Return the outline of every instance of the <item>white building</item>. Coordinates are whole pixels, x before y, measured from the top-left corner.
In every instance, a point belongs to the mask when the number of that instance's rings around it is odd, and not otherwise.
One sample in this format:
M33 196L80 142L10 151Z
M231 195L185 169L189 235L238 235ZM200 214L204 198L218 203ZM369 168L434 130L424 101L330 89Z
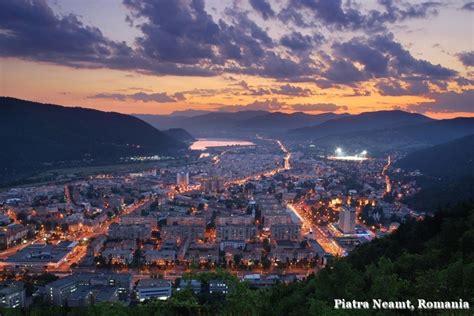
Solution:
M183 171L177 173L177 181L176 179L177 184L180 188L187 189L187 188L189 185L189 172Z
M339 214L339 221L338 225L340 230L345 234L351 234L355 232L355 227L356 215L355 210L356 209L343 206L342 209Z
M167 281L159 279L143 279L138 282L136 289L138 299L141 301L148 299L157 298L155 299L165 300L171 297L172 290L171 287L171 283Z

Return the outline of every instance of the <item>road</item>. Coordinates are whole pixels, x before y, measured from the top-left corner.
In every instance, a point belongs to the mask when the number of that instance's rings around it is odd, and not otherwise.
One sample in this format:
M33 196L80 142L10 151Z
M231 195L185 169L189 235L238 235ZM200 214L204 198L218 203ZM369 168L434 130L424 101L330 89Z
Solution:
M314 224L303 209L301 203L295 205L291 204L288 204L288 208L302 221L302 229L308 231L313 231L312 237L323 247L323 249L327 252L334 255L341 256L344 254L343 249L337 245L337 243L325 232L319 226ZM272 171L273 173L277 173L282 171L291 169L290 161L292 156L290 151L286 147L280 140L266 139L270 141L275 141L280 147L284 154L284 168L278 168Z
M22 243L18 245L14 246L0 252L0 260L4 260L8 257L25 248L30 245L34 243L40 242L40 239L33 239L35 240L31 240L25 243Z
M290 158L291 160L291 154L288 150L280 140L276 140L277 144L281 147L280 148L284 153L285 154L284 159L284 170L288 170L291 169Z
M73 204L72 198L69 185L65 185L64 188L64 192L67 205L68 204Z
M242 185L251 180L255 180L261 177L261 176L270 177L284 170L282 169L284 168L277 168L270 170L261 172L244 178L238 179L233 180L226 183L226 186L234 184L241 185Z
M387 172L391 165L391 158L392 157L388 156L387 164L384 166L382 171L382 175L385 176L386 188L386 193L390 193L392 189L391 181L389 176L388 176Z
M151 198L147 198L125 209L119 214L120 215L108 220L101 225L99 229L89 232L82 232L77 238L77 240L85 239L89 239L108 232L109 226L113 223L118 223L121 217L128 215L134 212L139 211L150 206L153 201Z
M121 217L141 210L150 206L153 201L151 198L147 198L142 201L129 207L122 211L120 215L114 218L108 220L103 224L96 230L87 232L82 232L77 238L78 241L83 240L88 240L95 237L108 233L109 226L113 223L118 223ZM68 261L59 267L58 271L62 271L61 272L70 270L72 264L74 263L78 264L87 253L87 246L78 246L68 259Z
M219 164L222 156L229 152L230 152L230 150L226 150L216 155L212 158L213 164L215 165Z
M296 216L302 220L303 224L302 226L303 232L308 232L312 231L312 238L317 241L326 252L336 256L342 256L344 252L343 250L320 226L314 224L309 217L306 211L305 212L300 204L288 204L288 208L293 211Z

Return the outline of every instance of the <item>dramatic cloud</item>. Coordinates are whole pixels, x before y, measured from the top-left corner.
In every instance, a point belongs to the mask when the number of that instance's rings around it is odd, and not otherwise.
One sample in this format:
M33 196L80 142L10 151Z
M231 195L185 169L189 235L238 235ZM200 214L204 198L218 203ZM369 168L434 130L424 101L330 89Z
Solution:
M391 96L414 95L425 95L429 93L430 89L428 83L424 81L412 81L402 86L400 81L396 80L390 81L383 81L376 84L380 94L384 96Z
M124 4L130 8L136 17L144 17L149 20L140 25L144 36L138 39L141 48L147 56L155 58L160 61L183 63L184 64L194 64L201 59L214 59L213 45L217 44L219 33L219 27L205 10L203 0L197 0L187 3L184 1L166 0L154 1L125 0Z
M277 87L273 88L269 87L250 87L247 83L242 81L236 85L242 87L245 91L241 95L261 96L274 94L279 95L291 96L298 97L304 97L312 95L312 91L308 88L304 88L293 85L287 84Z
M54 63L68 66L84 68L105 68L120 69L155 74L167 74L197 76L217 75L212 69L206 69L173 63L161 62L145 57L130 47L124 42L111 41L104 36L98 28L84 25L76 15L57 16L44 0L29 1L25 0L5 0L0 2L0 57L13 57Z
M407 109L410 110L423 113L426 112L447 113L454 112L467 112L474 113L474 90L468 90L461 92L454 92L438 93L428 96L433 99L433 101L416 104L408 106Z
M463 52L458 54L459 61L460 60L463 64L464 66L469 67L474 67L474 51L469 51L471 52Z
M322 21L325 25L341 30L347 29L352 30L357 30L362 29L370 31L380 31L385 30L385 24L389 23L393 23L415 18L423 18L430 15L438 13L437 9L441 4L437 2L426 2L419 4L411 4L407 2L402 2L390 0L379 0L379 4L384 8L384 11L372 10L366 13L359 10L358 6L355 2L351 1L333 0L329 1L325 0L291 0L288 8L281 17L284 22L293 21L297 25L302 26L305 24L300 11L305 11L312 15L315 19Z
M44 0L31 1L21 0L1 0L0 5L0 55L4 57L16 57L61 63L75 66L86 65L90 66L111 64L131 55L133 51L125 44L107 40L98 28L86 26L79 20L77 16L71 15L60 17L55 14Z
M275 47L274 42L264 29L250 19L247 11L242 11L235 7L225 9L226 20L221 19L217 22L206 12L203 0L184 1L164 0L155 1L147 0L123 0L127 7L132 11L135 18L145 20L140 26L143 36L136 40L140 50L148 59L191 66L215 72L245 74L277 78L285 78L289 76L299 76L303 73L308 73L308 68L293 59L281 56L273 51Z
M251 103L247 104L238 105L224 106L219 107L217 110L222 111L227 111L231 112L251 110L275 111L283 110L286 106L286 103L278 101L277 99L268 99L261 101L255 101Z
M368 79L367 74L355 67L353 63L344 59L339 59L331 63L329 68L324 74L327 79L335 83L340 84L350 85Z
M390 57L383 54L379 51L371 47L366 43L363 42L363 40L357 38L345 43L337 43L333 45L335 52L340 56L351 60L363 64L365 71L369 72L373 76L385 76L388 71L388 65Z
M280 41L281 45L282 45L295 51L309 50L315 46L320 44L324 39L323 35L317 34L313 35L315 36L304 35L296 31L288 35L283 36Z
M172 102L185 101L186 99L183 93L176 93L172 95L168 95L167 93L151 93L149 94L141 92L137 92L139 93L131 94L107 93L102 93L91 96L88 98L103 99L112 99L121 101L128 100L132 100L146 102L154 102L161 103Z
M260 67L253 69L249 69L244 71L244 73L251 74L259 75L263 77L267 77L281 79L295 80L299 78L315 75L317 71L312 63L303 61L297 62L293 60L288 58L284 58L272 52L268 52Z
M464 5L462 8L463 10L474 11L474 2L469 2L465 4Z
M258 87L260 88L250 88L245 91L246 92L241 93L242 95L257 96L262 96L269 95L272 93L270 89L266 88L264 88Z
M383 34L368 38L358 37L343 43L337 43L332 46L334 55L337 59L333 60L329 57L329 67L324 74L325 78L335 83L350 85L373 78L397 78L400 80L415 80L436 82L440 80L444 80L453 78L458 74L454 70L438 65L433 64L425 60L415 58L399 43L395 41L392 34ZM391 89L383 83L379 86ZM421 85L412 82L411 85ZM363 67L356 67L355 63Z
M83 24L78 16L72 15L61 16L54 13L45 0L2 0L0 4L0 57L13 57L36 61L41 61L81 68L106 68L133 71L146 74L191 76L246 75L275 79L280 82L302 83L307 82L313 83L322 89L343 85L359 87L363 81L394 78L410 82L411 91L419 90L428 83L439 85L441 81L454 80L465 82L454 70L416 58L386 30L386 25L408 19L425 17L436 13L441 4L436 2L427 2L412 4L406 1L378 0L378 10L367 8L353 1L331 0L286 0L273 8L268 0L249 0L250 6L237 1L216 13L210 14L204 0L122 0L129 12L128 20L141 31L133 46L108 39L99 29ZM309 92L296 90L288 85L281 89L258 88L248 92L252 95L278 94L283 95L308 96ZM350 35L352 29L357 36L343 43L329 38L325 39L321 34L344 33ZM286 34L271 32L268 26L270 22L278 23L291 23ZM472 64L472 53L464 53L459 56L465 65ZM380 90L389 91L390 87L381 82ZM255 11L266 21L255 19ZM323 47L322 42L327 42L330 49ZM422 82L415 85L414 80Z
M311 89L299 87L290 84L286 84L275 88L269 87L251 87L244 81L237 83L236 85L240 87L246 91L238 94L245 95L260 96L276 94L281 95L297 97L305 97L309 96L313 94ZM238 93L236 90L234 93Z
M264 19L266 20L271 17L275 16L275 13L272 8L270 4L265 0L251 0L249 1L253 9L254 9L261 14Z
M283 23L287 24L291 23L298 27L303 28L307 28L316 26L315 22L312 21L305 18L302 13L295 8L291 4L285 8L282 9L278 14L278 19L280 19Z
M310 89L300 87L288 84L287 84L275 89L271 89L271 92L275 94L285 95L292 96L308 96L312 94Z
M443 4L440 2L429 1L418 4L411 4L408 2L402 2L394 0L379 0L380 4L385 7L386 12L378 17L383 21L393 23L398 21L402 21L408 19L420 18L424 18L430 15L436 15L438 12L438 8ZM378 14L375 11L370 12L375 19Z
M294 104L289 104L285 102L274 99L268 99L261 101L255 101L251 103L247 104L234 105L230 106L222 106L217 109L220 111L226 111L231 112L251 110L276 111L296 111L319 112L332 112L344 110L348 110L348 106L340 106L335 104L329 103L322 103Z
M206 12L203 0L184 1L166 0L153 1L149 0L124 0L125 4L133 13L136 18L146 20L140 26L143 36L137 39L140 50L148 57L158 61L192 65L208 69L222 70L224 64L231 59L242 66L249 67L254 63L258 63L264 58L265 54L262 47L269 47L273 45L272 40L267 33L248 17L246 13L230 8L225 11L234 24L227 23L222 20L215 22L212 16Z
M447 78L455 76L457 72L439 65L435 65L425 60L417 59L412 56L409 51L405 49L402 45L394 40L393 34L388 34L386 35L379 35L369 41L369 45L383 53L389 55L391 58L390 65L394 72L401 76L407 75L410 76L423 76L433 78Z

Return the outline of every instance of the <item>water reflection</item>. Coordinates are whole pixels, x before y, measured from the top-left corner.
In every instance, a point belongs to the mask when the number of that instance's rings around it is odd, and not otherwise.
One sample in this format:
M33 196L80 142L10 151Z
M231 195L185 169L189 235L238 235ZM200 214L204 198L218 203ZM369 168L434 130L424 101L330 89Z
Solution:
M195 150L204 150L211 147L215 147L236 146L250 146L255 145L253 142L240 140L223 139L219 139L201 138L191 144L190 149Z

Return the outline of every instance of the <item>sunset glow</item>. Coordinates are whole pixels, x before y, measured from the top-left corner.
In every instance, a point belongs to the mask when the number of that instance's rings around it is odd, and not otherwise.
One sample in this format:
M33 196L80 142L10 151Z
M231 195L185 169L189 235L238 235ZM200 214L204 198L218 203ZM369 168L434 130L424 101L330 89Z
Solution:
M319 113L323 112L354 113L378 110L399 109L421 113L436 118L449 118L459 116L474 116L472 102L472 69L474 62L471 7L463 1L436 3L416 1L364 1L357 5L353 2L288 0L284 1L125 1L18 1L8 0L1 3L0 42L1 94L29 100L128 113L164 114L187 109L237 111L248 109L259 109L273 111ZM40 36L28 30L41 28ZM16 24L9 21L12 15L17 17Z

